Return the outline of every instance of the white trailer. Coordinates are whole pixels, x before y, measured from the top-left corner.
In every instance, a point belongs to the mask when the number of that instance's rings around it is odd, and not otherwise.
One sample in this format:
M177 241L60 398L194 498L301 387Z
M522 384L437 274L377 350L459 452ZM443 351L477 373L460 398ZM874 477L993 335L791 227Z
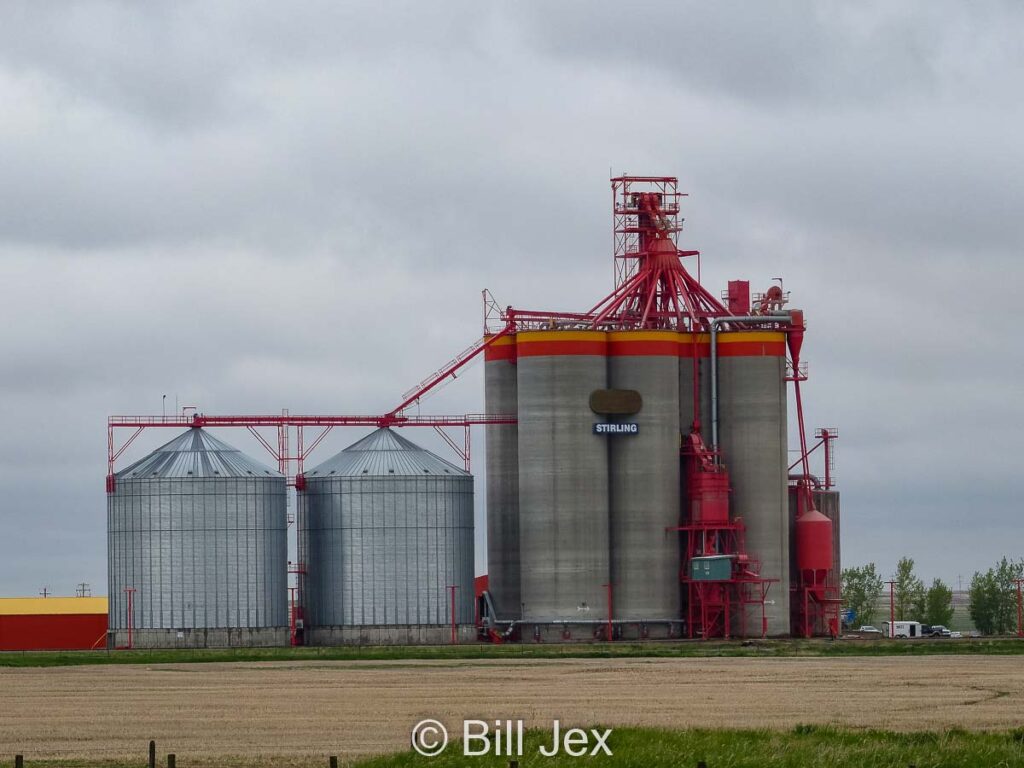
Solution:
M912 621L896 621L894 622L883 622L883 633L886 637L893 638L918 638L922 636L921 629L922 626L920 622Z

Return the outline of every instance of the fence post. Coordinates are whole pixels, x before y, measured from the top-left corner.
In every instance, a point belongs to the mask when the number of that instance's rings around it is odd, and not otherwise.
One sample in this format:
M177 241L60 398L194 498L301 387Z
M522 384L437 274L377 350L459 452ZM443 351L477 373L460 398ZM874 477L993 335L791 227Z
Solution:
M15 756L15 763L14 761L15 768L24 768L24 756L19 754Z
M329 762L330 768L338 768L338 756L329 756Z
M175 768L176 764L176 755L172 753L167 755L167 768Z
M697 768L707 768L706 762L704 761L698 761L697 766Z
M508 766L508 768L519 768L519 764L518 760L510 760Z
M149 742L149 753L148 764L149 768L156 768L156 744L154 739Z

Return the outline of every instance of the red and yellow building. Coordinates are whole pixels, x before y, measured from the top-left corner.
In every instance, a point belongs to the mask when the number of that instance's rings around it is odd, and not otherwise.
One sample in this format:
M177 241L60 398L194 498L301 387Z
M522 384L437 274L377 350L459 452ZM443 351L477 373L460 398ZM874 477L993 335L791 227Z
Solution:
M0 598L0 651L25 650L87 650L106 647L108 601L106 597L36 597L32 598Z

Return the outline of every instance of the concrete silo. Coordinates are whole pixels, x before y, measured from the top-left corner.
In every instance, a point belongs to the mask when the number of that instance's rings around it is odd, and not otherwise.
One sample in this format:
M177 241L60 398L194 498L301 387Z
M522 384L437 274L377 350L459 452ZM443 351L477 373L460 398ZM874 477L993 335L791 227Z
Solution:
M628 422L637 425L637 433L608 436L610 502L609 507L610 563L614 619L624 623L618 633L623 637L656 637L679 636L681 619L680 550L678 527L681 523L679 433L680 385L679 334L673 331L625 331L608 333L608 388L637 392L640 407L637 412L609 416L609 421Z
M285 478L201 429L194 427L116 475L114 490L108 496L109 643L114 646L127 646L129 626L134 647L262 646L287 644L287 531Z
M306 640L313 645L350 644L406 644L450 642L453 619L450 587L455 587L454 621L461 639L475 639L473 476L389 430L382 427L304 475L304 489L299 495L299 533L306 572L303 593Z
M718 423L719 446L731 479L733 516L741 518L745 525L746 548L760 563L760 574L763 578L776 580L765 608L768 635L785 635L790 633L790 555L788 482L787 399L785 375L786 349L785 333L777 331L735 331L718 334ZM759 625L761 609L759 604L747 615L751 626Z
M498 619L515 620L521 616L519 522L518 424L495 424L486 426L486 467L487 553L489 588ZM485 352L485 410L493 414L516 414L518 406L516 339L513 334L496 340Z
M592 638L595 625L608 619L606 586L609 582L609 496L607 439L594 432L595 417L589 406L591 392L607 387L607 337L602 331L523 331L516 335L517 368L520 568L523 638L556 639L574 632Z

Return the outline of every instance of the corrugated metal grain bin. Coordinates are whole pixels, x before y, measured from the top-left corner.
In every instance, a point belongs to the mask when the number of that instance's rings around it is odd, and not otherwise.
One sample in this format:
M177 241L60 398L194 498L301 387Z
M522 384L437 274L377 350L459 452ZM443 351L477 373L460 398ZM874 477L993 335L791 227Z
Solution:
M455 586L455 623L463 636L475 637L473 482L473 476L386 428L377 430L304 475L305 487L299 500L299 525L306 571L304 600L307 637L312 644L449 642L452 619L450 586Z
M116 475L115 491L108 495L108 558L110 643L126 645L128 624L128 588L132 589L133 644L139 647L278 645L287 643L287 543L286 478L198 428L194 427Z

